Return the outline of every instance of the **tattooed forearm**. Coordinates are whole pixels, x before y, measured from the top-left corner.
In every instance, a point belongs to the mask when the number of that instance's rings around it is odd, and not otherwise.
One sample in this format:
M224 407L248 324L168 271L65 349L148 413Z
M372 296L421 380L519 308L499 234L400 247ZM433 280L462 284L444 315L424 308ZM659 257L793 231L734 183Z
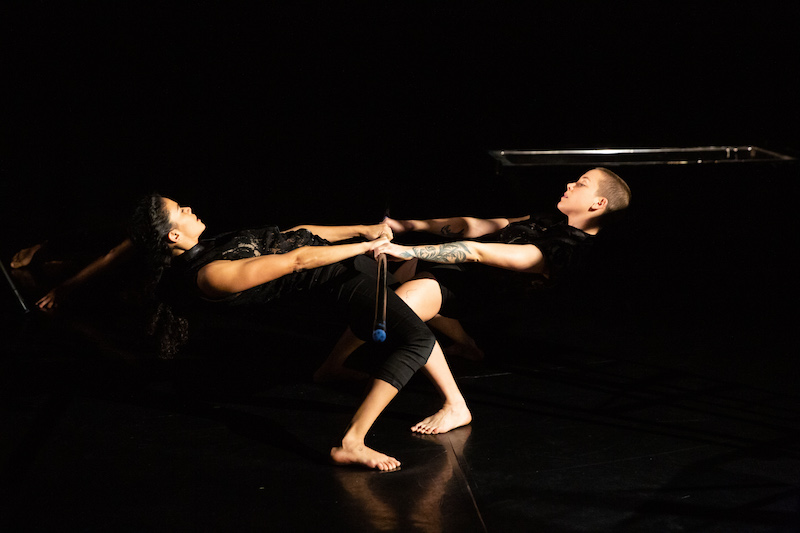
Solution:
M465 242L456 242L438 245L418 246L412 247L409 251L402 254L403 258L417 258L431 262L444 263L461 263L473 260L472 251Z
M451 225L447 224L441 228L440 232L443 236L452 237L462 237L464 234L464 228L459 231L452 231Z

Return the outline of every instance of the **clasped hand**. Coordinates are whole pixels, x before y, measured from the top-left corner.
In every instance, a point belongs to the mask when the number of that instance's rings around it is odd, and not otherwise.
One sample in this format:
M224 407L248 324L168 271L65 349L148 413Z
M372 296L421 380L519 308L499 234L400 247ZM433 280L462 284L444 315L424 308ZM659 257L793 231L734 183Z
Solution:
M367 239L372 241L383 238L388 238L388 240L392 240L394 235L391 226L385 222L380 223L367 226L363 236Z
M409 247L396 244L388 241L385 241L372 250L376 256L380 254L384 254L391 259L404 261L414 258L408 251Z

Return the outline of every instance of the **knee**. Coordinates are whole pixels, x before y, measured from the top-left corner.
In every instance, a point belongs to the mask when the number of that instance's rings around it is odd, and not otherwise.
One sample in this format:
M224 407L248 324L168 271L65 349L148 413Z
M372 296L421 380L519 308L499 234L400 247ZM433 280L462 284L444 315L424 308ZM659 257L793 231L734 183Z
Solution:
M427 321L438 312L442 302L442 298L441 289L437 280L433 275L425 275L422 277L416 278L404 284L397 289L396 293L423 321Z
M414 354L414 358L422 365L424 365L436 345L437 340L434 333L426 326L419 328L414 328L409 334L404 336L400 342L410 353Z

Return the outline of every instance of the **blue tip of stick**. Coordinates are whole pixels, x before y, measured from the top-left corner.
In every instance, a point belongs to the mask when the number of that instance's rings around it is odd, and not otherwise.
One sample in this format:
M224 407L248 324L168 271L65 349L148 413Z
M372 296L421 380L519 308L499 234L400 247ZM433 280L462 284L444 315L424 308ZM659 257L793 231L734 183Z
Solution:
M378 342L383 342L386 338L386 331L382 329L377 329L375 330L374 330L372 335L373 341Z

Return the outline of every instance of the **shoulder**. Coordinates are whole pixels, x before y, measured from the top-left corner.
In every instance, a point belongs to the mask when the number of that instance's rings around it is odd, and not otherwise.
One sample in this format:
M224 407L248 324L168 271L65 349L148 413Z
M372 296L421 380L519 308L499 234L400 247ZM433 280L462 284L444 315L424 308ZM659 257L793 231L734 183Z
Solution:
M587 233L582 230L562 222L548 229L549 231L554 237L569 240L577 244L582 243L592 243L598 236Z

